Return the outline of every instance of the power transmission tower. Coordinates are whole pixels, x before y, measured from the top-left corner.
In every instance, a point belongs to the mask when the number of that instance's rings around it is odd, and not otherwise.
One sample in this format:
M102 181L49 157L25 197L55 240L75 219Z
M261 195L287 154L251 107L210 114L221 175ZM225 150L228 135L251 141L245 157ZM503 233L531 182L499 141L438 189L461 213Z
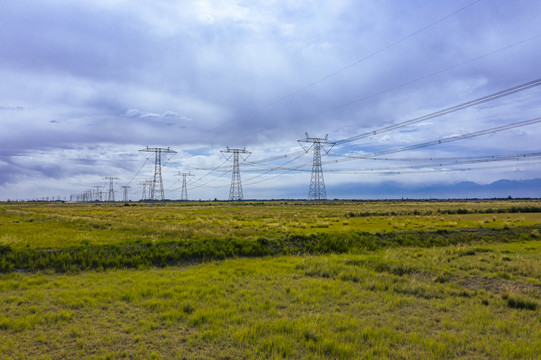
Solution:
M91 202L93 200L92 197L92 189L90 189L85 191L83 196L84 202Z
M224 154L226 153L233 154L228 156L224 155L228 161L233 156L233 165L232 178L229 197L229 201L243 201L243 194L241 180L240 176L239 159L239 155L245 161L250 156L251 152L245 150L245 148L241 149L230 149L228 146L227 149L220 151Z
M299 143L306 153L313 149L313 163L310 186L308 196L308 201L324 201L327 199L324 179L321 160L321 153L322 149L327 155L335 144L336 143L328 140L328 135L324 138L315 138L309 137L308 133L306 133L306 138L298 140ZM309 147L308 144L312 144Z
M156 186L158 182L159 184L160 200L164 201L165 199L163 183L162 175L161 171L162 165L161 157L162 153L177 153L169 148L149 148L148 146L144 149L138 151L143 152L151 152L155 153L155 165L154 176L150 190L150 200L158 200L155 196Z
M114 184L113 186L114 180L119 180L119 178L115 177L105 177L106 180L109 180L109 189L107 201L109 202L113 202L115 201L114 196Z
M123 202L128 202L128 189L132 188L129 186L124 185L122 186L121 186L123 190Z
M151 198L151 190L153 182L153 179L150 179L146 180L147 189L147 193L146 200L152 199Z
M146 200L147 197L146 192L148 181L141 182L138 184L142 186L142 195L141 200Z
M183 180L182 181L182 185L181 196L180 200L183 201L188 201L187 188L187 176L196 176L190 173L182 173L178 172L178 174L174 176L182 176Z
M101 190L103 186L92 186L96 189L95 192L95 198L94 196L95 201L103 201L103 197L102 196L103 192Z

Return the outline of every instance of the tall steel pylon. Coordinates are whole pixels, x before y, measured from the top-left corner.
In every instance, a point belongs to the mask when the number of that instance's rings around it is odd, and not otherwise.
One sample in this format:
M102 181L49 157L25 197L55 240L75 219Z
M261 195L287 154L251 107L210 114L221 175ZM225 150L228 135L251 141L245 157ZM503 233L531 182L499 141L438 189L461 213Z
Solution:
M162 165L161 157L162 153L176 153L176 151L172 150L168 147L169 148L151 148L147 146L145 149L139 150L141 152L155 152L155 166L154 175L152 183L150 190L150 200L160 200L164 201L165 198L162 175L161 171ZM156 199L155 195L157 182L159 186L160 199Z
M308 133L306 133L306 138L298 140L299 143L307 154L313 148L313 163L310 186L308 196L308 201L325 201L327 198L322 166L321 159L321 150L328 154L329 152L336 143L328 140L328 135L324 138L315 138L309 137ZM309 146L305 145L307 144L312 144Z
M146 183L147 189L147 193L145 199L147 200L151 199L151 190L153 182L153 179L149 179L145 181Z
M95 201L103 201L103 193L101 189L104 187L102 186L94 186L92 187L96 189L95 192L95 198L94 196Z
M128 189L132 188L131 187L126 185L122 185L124 186L121 186L123 190L123 202L128 202Z
M230 149L228 146L227 149L221 151L224 156L228 160L233 156L233 166L231 186L230 185L229 201L243 201L243 194L241 180L240 176L239 159L240 156L244 162L250 156L251 152L245 150L245 148L241 149ZM225 153L231 154L233 155L226 156Z
M180 200L183 201L188 201L187 186L187 176L196 176L190 173L183 173L177 172L179 173L174 176L182 176L182 185L181 196Z
M147 198L147 190L148 180L146 180L144 181L139 183L140 186L142 186L142 193L141 200L146 200Z
M109 202L113 202L115 201L114 196L114 180L119 180L119 178L115 177L105 177L106 180L109 180L109 189L107 201Z

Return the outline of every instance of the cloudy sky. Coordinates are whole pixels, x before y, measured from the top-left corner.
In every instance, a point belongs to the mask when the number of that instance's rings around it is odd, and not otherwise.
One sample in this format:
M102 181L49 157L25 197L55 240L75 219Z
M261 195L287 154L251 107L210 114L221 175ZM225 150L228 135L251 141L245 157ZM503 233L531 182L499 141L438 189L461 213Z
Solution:
M310 136L339 142L323 159L328 197L355 197L355 188L384 183L421 187L470 181L486 184L502 179L523 180L541 178L541 163L538 155L541 126L540 122L439 144L439 140L480 132L541 117L541 86L383 133L381 129L541 78L541 2L534 0L343 0L329 1L273 0L227 1L195 0L2 0L0 8L0 200L59 196L63 198L106 183L105 176L120 178L116 186L129 185L131 200L142 197L140 184L152 176L154 169L152 154L137 151L146 147L169 147L178 153L163 158L163 175L167 198L180 198L179 172L192 172L188 188L190 199L228 199L232 161L227 162L220 150L245 147L252 153L241 169L245 198L306 198L312 166L312 153L303 153L297 140ZM526 155L506 161L484 162L489 156ZM340 140L375 131L374 135L346 142ZM263 161L288 154L273 161Z

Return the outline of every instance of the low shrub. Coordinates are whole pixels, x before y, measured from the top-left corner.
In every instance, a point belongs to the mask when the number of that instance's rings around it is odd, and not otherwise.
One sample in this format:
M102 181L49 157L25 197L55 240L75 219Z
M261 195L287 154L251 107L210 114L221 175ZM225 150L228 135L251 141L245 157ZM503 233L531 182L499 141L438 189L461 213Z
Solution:
M102 270L124 268L146 268L152 266L161 267L178 264L236 257L254 257L296 254L322 254L370 251L382 248L409 247L425 247L444 246L460 244L487 243L517 241L529 236L533 231L539 231L539 226L496 229L482 228L439 231L430 232L416 231L370 233L364 232L323 233L307 235L297 235L281 238L260 238L256 240L245 238L235 238L215 239L215 238L160 242L133 242L121 244L94 245L88 244L62 248L44 248L46 249L0 247L0 272L53 270L57 272L72 272L86 270ZM391 269L401 274L409 272L409 269ZM475 255L475 250L471 251L460 255Z

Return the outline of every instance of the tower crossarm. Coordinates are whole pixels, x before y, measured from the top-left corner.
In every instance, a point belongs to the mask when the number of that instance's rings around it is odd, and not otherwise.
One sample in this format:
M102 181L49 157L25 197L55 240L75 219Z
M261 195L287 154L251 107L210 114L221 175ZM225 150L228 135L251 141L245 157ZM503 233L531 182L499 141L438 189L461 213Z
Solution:
M177 153L176 151L172 150L168 147L169 148L150 147L147 146L146 148L139 150L139 152L152 152L171 153Z
M333 147L337 143L328 139L328 134L323 138L310 137L307 132L306 134L305 132L306 137L303 139L299 139L298 142L305 151L307 153L310 151L315 144L318 144L321 150L328 154ZM310 144L309 146L307 145Z

